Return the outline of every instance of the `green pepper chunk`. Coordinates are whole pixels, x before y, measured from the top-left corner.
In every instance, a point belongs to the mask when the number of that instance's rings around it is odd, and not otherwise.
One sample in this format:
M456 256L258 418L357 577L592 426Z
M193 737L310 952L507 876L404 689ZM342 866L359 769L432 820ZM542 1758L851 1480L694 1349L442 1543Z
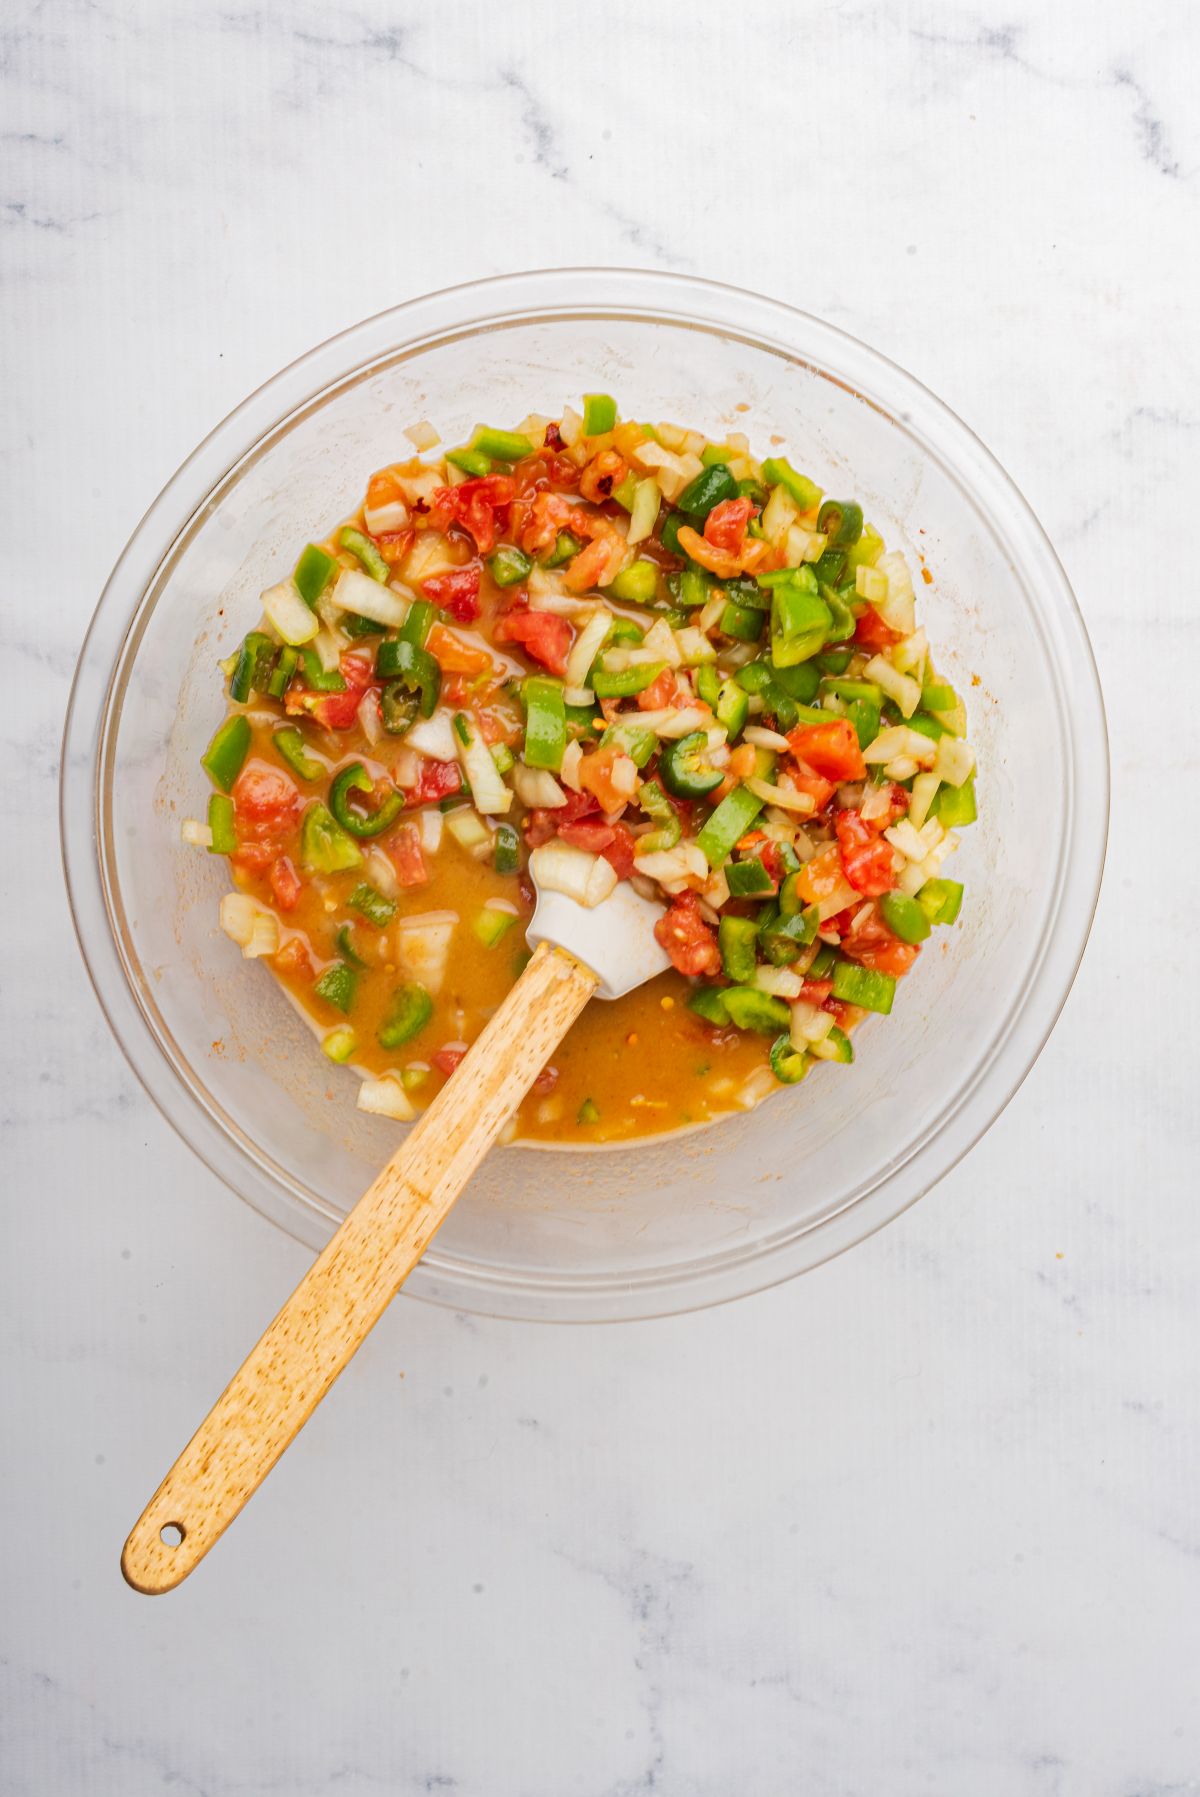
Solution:
M382 585L389 580L391 573L390 567L371 538L353 526L344 526L339 533L338 540L339 546L353 554L369 576Z
M737 497L737 483L725 463L715 463L705 468L685 487L675 502L678 509L688 515L688 521L699 519L704 520L717 504Z
M828 546L815 563L811 564L819 586L824 585L836 588L843 577L846 563L846 554L842 551Z
M822 943L808 968L806 977L812 980L824 979L830 976L838 958L835 951L827 944Z
M815 577L807 567L793 571L794 577L787 585L775 585L772 596L771 623L771 659L777 670L809 660L823 647L832 623L831 612L819 594Z
M720 784L725 776L708 761L707 732L698 729L681 738L666 743L660 756L659 773L668 792L683 799L700 799Z
M977 815L974 774L958 788L948 785L941 786L938 790L932 806L933 813L946 830L964 827L976 821Z
M597 716L597 709L594 705L582 706L564 704L565 723L569 737L573 740L595 741L592 726Z
M229 689L231 699L238 704L246 703L255 689L265 690L266 675L259 676L259 665L264 659L264 652L273 652L275 646L271 639L262 632L251 631L245 638L238 654Z
M498 587L505 588L517 584L526 579L532 570L532 561L513 545L502 544L489 560L488 565L492 580Z
M354 967L362 969L368 964L354 946L351 928L348 924L342 924L337 931L335 937L335 944L343 961Z
M323 693L346 692L346 682L338 668L328 669L324 668L315 650L306 645L301 651L301 658L304 682L313 691Z
M616 402L610 395L599 393L588 393L583 396L583 434L590 437L604 434L612 430L616 424L617 414Z
M767 502L769 496L767 490L762 483L749 477L737 480L737 497L742 498L750 498L753 504L761 510Z
M391 1049L401 1046L419 1033L429 1021L433 1012L432 1000L427 990L418 983L406 983L398 988L393 996L387 1013L377 1032L377 1038L383 1047Z
M546 569L554 569L569 561L580 551L582 544L575 536L568 532L560 532L557 537L554 548L542 564Z
M316 995L344 1014L348 1013L353 1003L358 977L355 969L343 962L336 962L321 975L314 985L313 990Z
M698 698L715 713L719 703L722 681L713 663L703 663L696 671L694 678Z
M600 747L614 745L623 753L628 755L639 769L644 768L656 750L658 739L653 730L631 718L624 718L615 721L606 728L600 738Z
M724 991L724 999L731 1022L741 1029L774 1035L781 1030L790 1029L791 1015L787 1002L752 987L741 985L734 985Z
M879 910L884 922L894 935L905 943L918 944L927 939L931 932L931 921L916 899L896 891L890 891L883 894L878 901Z
M420 696L418 691L409 688L403 680L396 680L386 685L380 696L380 710L383 727L390 734L403 736L417 719L420 709Z
M473 479L488 475L492 470L492 462L489 456L480 449L472 447L459 447L446 452L446 460Z
M632 512L633 507L639 482L637 475L631 471L624 478L612 491L610 497L619 504L628 512Z
M561 766L566 744L566 725L564 691L561 682L541 676L532 676L525 679L522 686L522 694L526 712L524 750L524 760L528 766L556 772Z
M670 511L660 527L659 538L662 548L672 555L683 557L686 553L679 543L678 532L688 521L687 516L675 511Z
M416 695L421 716L430 717L436 708L441 689L442 679L439 665L431 653L402 636L380 642L376 655L376 673L385 680L398 682L408 693Z
M304 866L313 871L327 873L345 871L361 865L362 855L352 836L342 829L322 802L314 801L304 811L301 828L301 859Z
M704 606L712 595L714 584L712 575L697 565L690 565L668 577L667 585L676 606L684 612Z
M725 868L725 875L731 897L736 898L757 897L775 892L774 884L761 859L755 855L745 860L732 862Z
M614 617L609 632L607 643L614 646L625 644L640 645L644 639L645 630L633 620L625 617Z
M483 426L478 426L472 435L470 448L488 458L507 463L512 463L533 454L533 445L530 439L522 433L506 431Z
M833 996L840 1001L853 1004L861 1008L885 1015L891 1012L896 984L894 976L839 958L832 968Z
M728 1011L725 1005L723 990L717 986L705 985L695 989L688 994L686 1001L688 1008L710 1025L719 1028L727 1027L730 1021Z
M228 855L233 853L237 847L233 801L229 797L214 792L209 798L207 819L212 839L209 852Z
M520 861L520 839L514 826L505 822L499 822L496 826L494 839L493 862L496 873L511 874L518 872Z
M395 914L396 904L368 883L364 882L356 886L348 901L350 908L358 912L377 928L382 929L387 925Z
M755 642L761 637L767 616L762 610L741 605L728 598L718 622L718 629L724 634L739 641Z
M640 558L617 574L607 590L620 602L647 605L651 604L656 596L658 583L658 570L654 562Z
M951 711L955 710L959 702L958 694L952 686L939 682L934 682L922 687L921 706L927 712Z
M819 686L819 672L809 661L794 665L771 666L770 672L775 684L791 699L801 704L810 704L815 697Z
M768 1057L771 1071L779 1082L786 1085L799 1083L809 1071L809 1062L804 1052L793 1048L789 1032L779 1034L772 1046Z
M340 565L334 556L310 543L302 552L293 572L293 581L301 596L310 609L314 609L318 600L329 584L340 572Z
M663 662L638 663L627 668L611 672L598 666L592 672L589 683L598 698L621 698L634 696L647 689L662 672L667 664Z
M338 824L352 836L361 839L371 839L382 834L390 827L405 806L404 794L394 788L375 812L365 813L351 808L350 796L354 791L368 795L374 792L375 784L361 762L354 762L340 771L332 782L329 795L329 808Z
M818 583L819 595L829 611L831 621L827 637L828 643L842 643L853 637L857 624L857 620L851 608L834 588Z
M251 728L245 715L239 713L228 718L215 733L201 761L213 782L226 793L230 791L245 761L251 742Z
M763 479L771 485L782 485L803 513L819 506L822 498L822 489L806 477L797 473L786 458L769 458L762 465Z
M817 526L818 531L826 535L830 550L847 549L860 540L863 529L863 515L861 507L852 501L825 500L820 507Z
M730 856L736 843L746 832L762 810L765 802L744 785L739 785L728 794L710 815L697 837L698 845L712 868L720 867Z
M382 623L352 612L342 612L340 619L340 628L344 634L355 640L373 636L381 636L386 628Z
M266 690L269 696L278 699L283 697L300 663L300 651L292 646L284 645L280 650L276 663L268 678Z
M278 729L273 733L273 745L281 758L298 777L307 782L313 782L321 778L327 771L324 764L306 753L305 740L300 729L292 724Z
M726 914L721 916L718 927L718 942L724 973L734 984L744 984L752 978L757 960L758 933L755 919Z
M409 643L418 648L423 647L436 617L436 607L427 600L415 600L411 605L397 633L398 639Z
M817 1058L836 1063L851 1064L854 1059L853 1047L849 1037L840 1027L835 1025L821 1043L814 1045L810 1052Z
M767 960L777 966L789 965L799 958L800 951L814 940L818 926L818 912L815 906L785 914L781 904L765 907L757 920L759 939Z
M952 925L960 914L965 889L961 883L943 878L938 878L926 882L916 896L916 901L931 923L937 925Z
M662 787L653 782L641 784L638 789L638 804L646 815L659 826L655 830L645 833L639 840L639 848L647 853L654 853L671 849L679 842L682 832L681 819Z

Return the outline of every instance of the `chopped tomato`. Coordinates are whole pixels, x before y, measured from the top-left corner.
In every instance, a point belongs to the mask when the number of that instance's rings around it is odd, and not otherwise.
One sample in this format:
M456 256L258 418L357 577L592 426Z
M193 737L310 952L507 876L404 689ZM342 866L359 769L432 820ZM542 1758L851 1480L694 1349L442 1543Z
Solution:
M273 958L273 964L280 972L311 981L314 971L312 962L307 946L301 937L293 937L282 945Z
M841 946L842 953L870 969L900 977L909 971L919 952L919 945L904 943L891 932L873 908L862 925L843 939Z
M752 501L747 497L723 501L709 512L704 525L703 536L713 547L734 555L740 555L744 545L747 527L754 509Z
M842 866L848 883L866 896L878 896L894 887L896 883L893 849L864 822L858 810L848 809L837 812L835 824Z
M270 872L270 882L276 902L281 910L289 910L294 909L301 891L301 881L291 860L286 856L279 856L272 865Z
M536 1096L546 1096L554 1090L559 1078L559 1071L556 1067L549 1065L542 1069L535 1080L531 1089Z
M565 673L567 654L573 639L572 627L566 619L554 613L521 609L514 609L497 620L493 633L497 642L515 642L521 645L529 656L557 675Z
M829 722L798 726L789 733L788 742L797 760L821 776L837 783L861 780L866 776L866 767L853 725L847 718L832 718Z
M720 974L722 966L715 932L701 916L695 894L686 893L676 897L654 927L655 937L679 972L691 977L707 974Z
M344 692L320 693L293 686L288 689L285 704L288 713L308 712L325 728L333 730L349 729L354 723L363 694L372 683L373 673L371 665L360 656L348 652L339 659L339 671L346 684Z
M251 760L242 770L232 788L238 834L260 840L286 831L294 821L300 806L300 796L294 782L280 771L258 760Z
M799 996L801 1000L816 1006L822 1006L827 999L831 997L833 988L831 980L812 980L804 979Z
M406 805L413 807L451 796L461 790L461 773L458 763L423 759L417 785L406 791Z
M382 556L391 566L395 566L405 558L415 538L415 531L411 528L384 532L373 539Z
M430 506L430 519L436 528L445 529L451 523L458 523L473 539L478 553L482 556L490 554L497 540L497 513L511 505L517 487L511 476L488 475L463 482L454 488L435 488Z
M579 764L578 777L584 790L594 795L602 810L610 812L619 810L632 797L629 783L622 783L618 778L619 769L630 774L630 759L614 743L583 757Z
M467 1048L447 1045L434 1052L430 1058L433 1066L447 1077L453 1074L467 1054Z
M429 878L417 829L414 824L403 824L390 836L384 846L395 868L400 884L407 887L424 884ZM437 766L452 766L455 764L430 764Z
M828 806L836 790L835 783L810 767L807 763L797 760L793 768L789 769L790 776L797 790L810 796L814 804L814 813L822 811Z
M512 713L503 709L479 709L475 714L481 738L490 746L500 743L513 744L521 734L520 723Z
M635 839L631 830L624 822L618 821L610 827L612 831L612 840L600 852L603 858L609 862L620 880L629 878L634 870Z
M740 549L735 552L718 547L687 524L678 529L678 543L682 552L714 574L718 580L727 580L760 568L769 554L769 545L762 539L745 540ZM723 502L730 505L738 502Z
M759 857L766 872L777 888L782 882L784 874L780 845L773 841L765 840L759 852Z
M857 622L853 640L857 646L877 652L886 650L901 640L901 634L889 627L872 605L868 605Z
M482 569L479 561L473 561L465 566L430 577L420 582L424 597L444 609L459 622L470 623L480 616L479 590Z
M893 782L888 787L888 811L869 820L869 826L879 834L889 828L907 813L910 802L910 794L901 784Z
M563 823L557 833L563 841L597 855L603 854L613 840L614 826L605 823L601 817L592 819L568 820Z
M425 645L444 673L460 673L475 675L487 672L492 666L491 658L485 649L468 644L443 625L436 624L430 629Z
M660 710L670 706L676 694L677 677L673 669L665 668L652 683L636 696L637 708L645 710Z
M808 863L802 866L797 876L797 889L807 903L821 903L835 893L843 884L844 878L839 850L837 844L831 843L818 851Z

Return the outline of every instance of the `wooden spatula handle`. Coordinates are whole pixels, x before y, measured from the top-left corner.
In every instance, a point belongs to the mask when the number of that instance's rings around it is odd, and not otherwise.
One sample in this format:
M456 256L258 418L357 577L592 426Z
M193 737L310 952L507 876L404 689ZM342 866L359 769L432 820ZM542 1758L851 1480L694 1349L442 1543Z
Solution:
M597 986L596 976L565 951L543 943L459 1067L349 1215L259 1341L165 1478L128 1538L122 1557L123 1574L134 1588L149 1595L171 1589L190 1573L241 1510L354 1354L425 1250L468 1180Z

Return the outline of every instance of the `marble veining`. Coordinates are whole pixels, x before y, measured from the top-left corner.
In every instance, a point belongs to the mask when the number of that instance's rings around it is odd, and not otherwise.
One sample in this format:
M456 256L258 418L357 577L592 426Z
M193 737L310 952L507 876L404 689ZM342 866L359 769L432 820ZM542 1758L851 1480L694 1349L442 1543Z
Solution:
M730 1797L1180 1797L1200 1791L1200 1465L1195 950L1183 908L1200 872L1188 800L1200 767L1200 716L1186 695L1198 614L1191 542L1200 418L1197 18L1180 0L1119 7L882 0L713 8L460 5L426 12L391 1L204 6L185 0L13 0L0 27L0 239L5 698L0 714L3 903L0 1326L8 1471L0 1499L0 1791L7 1797L413 1797ZM978 431L1026 491L1065 560L1095 641L1110 710L1115 801L1108 873L1089 956L1055 1035L1003 1118L951 1177L876 1239L797 1283L724 1310L659 1324L552 1332L398 1303L247 1514L184 1591L148 1604L121 1585L118 1546L153 1485L304 1264L303 1251L227 1194L158 1118L113 1045L73 944L57 854L56 791L62 718L74 660L96 596L135 521L188 450L253 386L332 331L422 290L519 267L599 261L691 270L774 293L862 335L929 383Z

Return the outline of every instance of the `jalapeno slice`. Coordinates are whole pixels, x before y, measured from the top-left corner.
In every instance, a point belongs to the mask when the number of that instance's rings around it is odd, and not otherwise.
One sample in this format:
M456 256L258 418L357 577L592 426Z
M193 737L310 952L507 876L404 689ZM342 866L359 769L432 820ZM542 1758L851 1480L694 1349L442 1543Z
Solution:
M374 791L375 783L360 762L355 762L340 771L330 787L329 807L336 822L349 834L359 839L369 839L380 835L389 828L404 807L404 795L394 789L375 812L365 813L351 808L350 795L355 791L370 795Z

